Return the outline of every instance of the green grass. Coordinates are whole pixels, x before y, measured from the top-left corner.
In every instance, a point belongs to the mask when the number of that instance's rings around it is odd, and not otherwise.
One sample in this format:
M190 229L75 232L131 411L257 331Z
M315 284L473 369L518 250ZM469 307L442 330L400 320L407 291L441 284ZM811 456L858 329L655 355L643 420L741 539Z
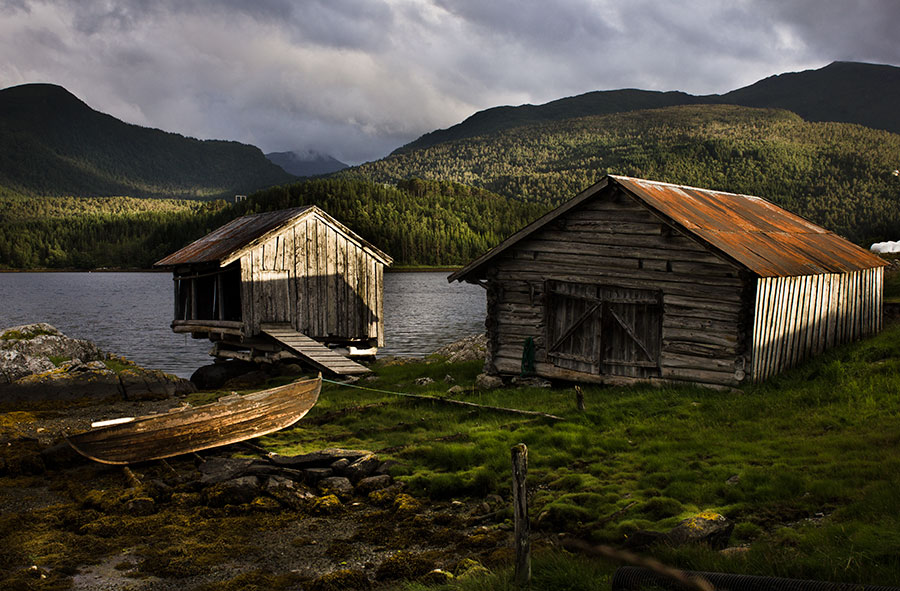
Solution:
M705 509L720 512L737 523L732 542L750 544L750 551L738 558L698 549L657 551L668 563L688 568L875 584L900 580L900 362L900 325L893 325L875 338L831 351L764 384L728 394L696 388L585 388L586 413L576 411L574 390L527 388L482 392L469 389L482 364L417 363L378 367L375 380L357 383L371 389L446 395L445 374L467 389L454 397L484 404L548 412L567 418L560 422L402 398L375 391L328 385L303 426L264 438L265 446L282 453L297 453L333 446L372 449L399 461L393 476L405 481L413 494L438 499L496 493L509 499L509 447L523 441L529 448L530 509L537 533L565 532L598 543L618 544L636 529L668 530L682 519ZM548 561L584 571L579 559L555 553ZM498 573L481 588L506 589L509 579ZM538 588L596 588L562 586L562 577ZM436 383L419 387L414 379L431 376ZM468 589L461 581L450 588Z

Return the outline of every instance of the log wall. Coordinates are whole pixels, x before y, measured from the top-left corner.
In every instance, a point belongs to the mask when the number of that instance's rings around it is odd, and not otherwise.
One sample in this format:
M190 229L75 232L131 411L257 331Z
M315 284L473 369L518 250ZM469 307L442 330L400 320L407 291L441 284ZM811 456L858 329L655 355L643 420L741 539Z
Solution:
M761 381L833 346L849 342L880 331L882 326L883 269L879 267L843 274L827 274L807 276L759 278L756 290L752 352L752 380Z
M383 322L383 278L384 264L341 229L318 215L309 215L299 219L274 236L248 249L241 258L242 294L243 317L250 334L258 334L262 322L290 322L295 329L315 339L326 341L368 341L381 347L384 343Z
M696 382L719 386L732 386L742 382L749 360L747 331L752 311L751 278L742 275L739 268L672 228L624 193L609 191L544 227L498 256L488 273L488 302L489 368L507 374L520 373L524 339L534 338L537 374L545 377L607 383L630 383L634 378L585 372L557 366L548 360L546 337L546 284L551 280L637 290L657 290L663 305L659 366L654 380Z

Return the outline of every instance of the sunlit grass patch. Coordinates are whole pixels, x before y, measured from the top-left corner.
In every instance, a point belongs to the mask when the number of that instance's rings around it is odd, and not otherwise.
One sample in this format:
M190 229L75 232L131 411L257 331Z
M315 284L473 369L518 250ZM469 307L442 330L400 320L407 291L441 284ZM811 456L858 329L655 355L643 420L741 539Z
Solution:
M308 415L309 422L263 439L267 447L281 453L308 451L328 446L357 447L375 450L402 463L392 472L417 496L438 500L463 496L510 495L510 447L523 441L529 448L530 509L538 532L564 531L598 542L619 543L638 528L665 531L686 517L705 510L719 511L738 524L732 541L750 544L751 549L733 558L697 549L662 551L663 558L686 567L786 576L883 583L873 572L900 574L900 566L885 557L900 549L890 534L875 542L881 524L895 524L900 466L900 325L866 341L836 348L765 383L726 393L690 387L584 387L586 412L577 411L573 388L505 388L484 392L470 387L482 364L411 363L376 367L375 379L356 382L369 390L326 384L319 404ZM390 392L446 397L448 388L457 384L463 387L451 397L485 405L546 412L565 418L558 421L407 398ZM487 588L504 588L509 582L504 574L490 576ZM432 377L433 383L415 385L419 377ZM446 588L465 588L460 581Z

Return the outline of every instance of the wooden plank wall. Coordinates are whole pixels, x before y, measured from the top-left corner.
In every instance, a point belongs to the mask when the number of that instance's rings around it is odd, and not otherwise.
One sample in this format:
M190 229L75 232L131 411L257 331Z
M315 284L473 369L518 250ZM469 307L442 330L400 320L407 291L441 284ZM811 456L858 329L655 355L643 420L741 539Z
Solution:
M790 367L833 346L849 342L880 331L882 327L883 268L872 268L844 274L828 274L793 277L774 277L760 278L757 283L752 350L752 380L762 381Z
M270 239L253 247L241 258L242 304L243 317L250 334L258 334L261 322L290 322L295 329L319 340L351 341L371 341L383 346L383 264L323 218L314 215L303 217Z
M330 338L337 340L371 340L383 346L383 290L381 282L384 265L324 218L314 215L305 217L292 225L293 280L296 304L292 326L311 337L323 340Z
M740 270L694 241L674 231L630 197L617 191L604 193L507 250L489 272L488 309L489 365L502 373L520 373L523 342L529 336L535 340L537 373L546 377L612 383L628 383L631 378L588 374L558 367L547 361L545 335L545 283L548 279L646 290L659 290L664 304L659 379L731 386L740 383L749 364L746 331L752 310Z

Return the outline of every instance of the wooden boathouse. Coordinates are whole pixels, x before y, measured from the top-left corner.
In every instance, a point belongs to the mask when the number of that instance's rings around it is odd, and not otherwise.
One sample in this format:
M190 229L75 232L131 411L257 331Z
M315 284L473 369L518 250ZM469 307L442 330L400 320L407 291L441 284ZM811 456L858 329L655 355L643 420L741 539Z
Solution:
M297 357L324 371L341 374L364 373L367 369L331 349L337 347L351 355L373 355L384 342L383 311L383 270L393 259L314 205L239 217L154 264L173 270L175 301L172 329L178 333L190 333L196 338L209 338L214 344L212 354L218 357L260 361Z
M530 372L546 378L624 385L638 381L698 383L715 387L733 387L748 381L759 382L827 349L881 330L883 260L834 234L763 199L755 197L610 175L523 229L448 278L480 284L487 289L488 372L510 375Z

